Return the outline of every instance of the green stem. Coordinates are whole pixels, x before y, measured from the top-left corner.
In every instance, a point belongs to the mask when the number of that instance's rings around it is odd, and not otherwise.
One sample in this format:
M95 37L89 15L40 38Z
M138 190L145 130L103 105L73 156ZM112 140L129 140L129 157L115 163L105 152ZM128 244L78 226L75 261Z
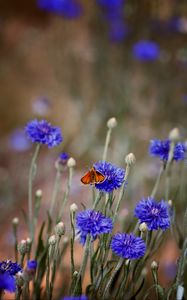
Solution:
M75 270L74 255L74 249L75 233L75 212L73 212L70 214L71 224L71 268L72 278L73 280L73 275Z
M50 208L50 214L52 217L53 212L56 202L59 189L60 181L61 177L61 173L60 170L57 170L55 180L53 192L52 197Z
M112 284L115 277L118 271L119 271L122 266L124 262L124 258L120 258L111 276L106 285L103 295L103 299L105 299L105 298L108 294L109 293L111 284Z
M36 166L36 162L39 152L40 148L40 144L37 144L35 150L34 154L32 158L29 174L29 178L28 193L28 204L29 220L29 224L30 236L32 240L34 239L33 224L33 209L32 204L33 206L32 199L32 195L33 181L35 176Z
M112 129L110 127L107 132L105 143L103 154L102 160L105 161L106 161L108 149L110 141Z
M160 181L162 175L164 171L164 164L162 164L162 166L160 168L159 173L156 180L154 187L151 194L151 197L154 198L158 189L158 188Z
M66 190L64 194L63 202L61 207L60 212L58 219L59 220L61 220L62 215L64 210L64 208L68 200L69 195L72 182L73 171L73 167L70 167L69 169L69 173L67 185Z
M73 295L76 295L78 287L80 280L83 282L85 271L86 267L89 254L90 245L89 245L91 241L91 239L90 235L87 235L86 243L85 247L84 254L81 266L77 276L77 278L74 289L73 290Z

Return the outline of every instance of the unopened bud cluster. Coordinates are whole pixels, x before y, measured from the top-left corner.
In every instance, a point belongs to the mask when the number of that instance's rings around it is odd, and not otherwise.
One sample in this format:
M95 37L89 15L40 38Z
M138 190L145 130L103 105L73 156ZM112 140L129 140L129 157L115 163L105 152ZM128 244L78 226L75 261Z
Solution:
M173 142L175 143L179 141L180 140L180 136L179 129L177 128L175 128L171 130L169 134L169 139Z
M136 160L135 155L132 153L128 153L130 154L126 155L125 160L126 164L130 166L135 164Z
M72 213L76 213L78 209L78 207L74 202L71 206L70 204L70 212Z
M27 245L27 244L26 240L21 240L21 241L18 245L18 252L23 255L26 254L28 250Z
M112 129L116 127L117 126L117 122L116 118L113 117L111 118L107 121L107 127L110 129Z
M63 222L59 222L55 227L55 231L56 235L60 237L65 234L65 226Z
M67 164L68 168L72 168L76 166L76 162L74 158L70 157L67 162Z
M54 235L50 236L48 242L50 246L54 246L56 243L56 237L57 236Z

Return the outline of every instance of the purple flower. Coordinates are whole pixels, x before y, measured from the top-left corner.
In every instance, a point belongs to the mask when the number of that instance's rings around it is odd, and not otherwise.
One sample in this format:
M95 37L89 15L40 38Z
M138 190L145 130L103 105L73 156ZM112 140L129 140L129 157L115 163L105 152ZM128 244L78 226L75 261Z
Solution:
M64 165L65 163L66 165L66 163L69 158L69 154L65 152L61 152L63 153L60 153L59 158L59 162Z
M141 40L139 41L133 45L132 52L133 56L137 59L144 62L148 61L152 61L157 60L160 54L160 48L158 44L152 41L146 40Z
M16 151L20 152L28 150L31 146L31 144L26 135L24 130L19 128L16 128L10 135L9 140L9 144L10 148Z
M53 126L45 120L38 121L37 119L31 121L26 125L25 130L28 136L32 142L37 143L44 144L48 146L48 148L51 148L58 145L62 142L63 138L61 133L61 129L59 127L55 127Z
M35 271L37 267L37 261L35 260L29 260L27 263L27 268L28 270L32 270L33 271L34 270Z
M5 261L1 261L0 264L0 291L4 290L10 292L15 292L16 288L16 281L14 276L20 271L22 270L20 265L9 260Z
M113 9L118 9L122 7L124 3L124 0L97 0L97 4L103 7L103 8L112 10Z
M168 160L168 158L170 147L170 140L162 140L154 139L150 141L150 145L149 149L150 155L158 157L160 157L161 160L166 161ZM185 158L186 152L185 146L183 143L179 142L175 144L175 146L173 156L173 160L177 161L186 159Z
M39 8L58 15L68 19L72 19L80 17L82 15L83 11L82 5L76 0L38 0L38 2L37 3Z
M111 242L111 248L114 253L118 256L128 259L138 259L144 256L146 250L146 246L144 240L139 237L134 236L134 234L118 233L114 235Z
M84 246L86 239L86 238L89 233L93 241L96 239L98 235L111 232L113 227L112 221L111 218L104 216L101 212L89 209L87 209L87 210L79 212L76 217L76 226L78 230L78 233L80 233L80 241Z
M137 204L134 212L135 216L139 219L140 223L141 223L145 222L147 225L149 230L156 230L160 229L165 230L170 227L170 219L168 203L166 201L162 200L158 202L154 199L150 197L143 199Z
M120 187L124 181L125 171L124 169L120 168L113 164L105 161L100 161L94 164L95 169L101 173L105 176L105 180L101 183L97 184L95 184L95 187L100 190L106 192L111 192L116 189Z
M109 27L109 39L113 42L118 42L116 43L123 41L126 37L128 33L128 29L125 23L121 20L117 20L117 21L110 22Z

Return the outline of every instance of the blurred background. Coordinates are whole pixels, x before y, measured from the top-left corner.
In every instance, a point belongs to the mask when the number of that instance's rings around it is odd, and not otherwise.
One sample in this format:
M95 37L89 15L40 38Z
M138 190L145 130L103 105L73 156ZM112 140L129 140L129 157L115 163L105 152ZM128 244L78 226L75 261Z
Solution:
M64 151L77 160L77 170L75 174L72 195L72 202L77 202L87 193L80 183L80 178L93 163L101 158L106 132L106 121L115 115L119 123L114 132L109 153L109 160L122 166L127 152L133 152L138 160L129 184L127 195L129 206L132 206L143 196L149 193L159 169L160 161L149 157L148 150L149 141L153 138L166 138L173 127L179 127L184 141L186 137L187 113L187 3L183 0L66 0L7 0L0 2L0 169L0 196L1 222L3 246L1 251L7 251L6 245L10 247L8 251L12 254L11 220L15 215L21 217L20 208L27 208L27 189L28 173L33 147L25 137L23 129L28 121L35 118L48 120L55 125L61 127L64 138L63 145L49 151L45 146L40 156L36 187L44 191L46 208L54 180L55 169L53 167L60 152ZM177 253L175 244L169 244L168 249L172 249L171 261L175 261Z

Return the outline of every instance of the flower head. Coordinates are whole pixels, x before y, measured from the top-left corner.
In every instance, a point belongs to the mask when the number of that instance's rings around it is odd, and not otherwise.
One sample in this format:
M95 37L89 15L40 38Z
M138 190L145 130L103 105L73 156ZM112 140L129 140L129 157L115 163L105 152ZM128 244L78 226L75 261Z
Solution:
M66 165L67 161L69 158L70 157L68 153L64 152L62 152L62 154L61 152L59 156L60 162L60 163L64 165L65 163Z
M76 224L78 231L80 234L80 243L84 245L87 236L89 233L93 241L96 239L98 235L111 232L111 231L113 227L112 220L108 217L104 216L101 212L89 209L87 209L87 210L79 212L76 217Z
M169 153L170 147L170 140L162 140L154 139L150 141L150 144L149 151L152 156L155 156L160 157L161 160L166 161L168 160ZM173 160L177 161L180 160L184 160L185 158L185 153L186 151L185 146L183 143L179 142L175 144L175 146L173 156Z
M62 300L87 300L88 299L87 296L83 295L79 296L67 296L61 299Z
M62 137L61 130L59 127L55 127L53 126L45 120L38 121L37 119L31 121L26 125L25 130L28 136L32 142L37 143L44 144L48 146L48 148L51 148L58 145L62 142L63 138Z
M73 19L81 16L83 11L81 4L76 0L38 0L38 2L37 3L39 8L58 15L68 19Z
M5 261L1 261L0 264L0 291L3 290L9 291L10 292L14 292L16 289L16 281L14 276L20 271L22 270L20 265L16 263L14 263L9 260Z
M160 53L160 48L158 44L152 41L146 40L141 40L134 44L132 51L134 57L139 60L144 62L149 61L153 61L157 59L159 57Z
M122 233L118 233L114 235L111 242L111 248L114 253L118 256L129 259L136 259L140 258L145 255L146 247L145 242L139 237L134 236L131 232L131 234Z
M32 270L33 271L34 270L35 271L37 267L37 261L35 260L29 260L27 263L27 268L28 270Z
M115 189L119 188L122 184L124 180L125 172L125 170L121 168L120 168L113 164L105 161L100 161L94 164L94 168L105 176L105 180L101 183L97 184L95 184L95 187L100 190L106 192L111 192Z
M140 220L140 223L144 222L148 225L148 229L151 230L156 230L160 228L160 229L165 230L170 227L170 220L168 203L166 201L162 200L158 202L149 196L148 198L140 200L140 201L137 205L134 212L136 217Z
M113 9L119 9L123 6L124 2L124 0L97 0L98 5L102 6L103 8L112 10Z

